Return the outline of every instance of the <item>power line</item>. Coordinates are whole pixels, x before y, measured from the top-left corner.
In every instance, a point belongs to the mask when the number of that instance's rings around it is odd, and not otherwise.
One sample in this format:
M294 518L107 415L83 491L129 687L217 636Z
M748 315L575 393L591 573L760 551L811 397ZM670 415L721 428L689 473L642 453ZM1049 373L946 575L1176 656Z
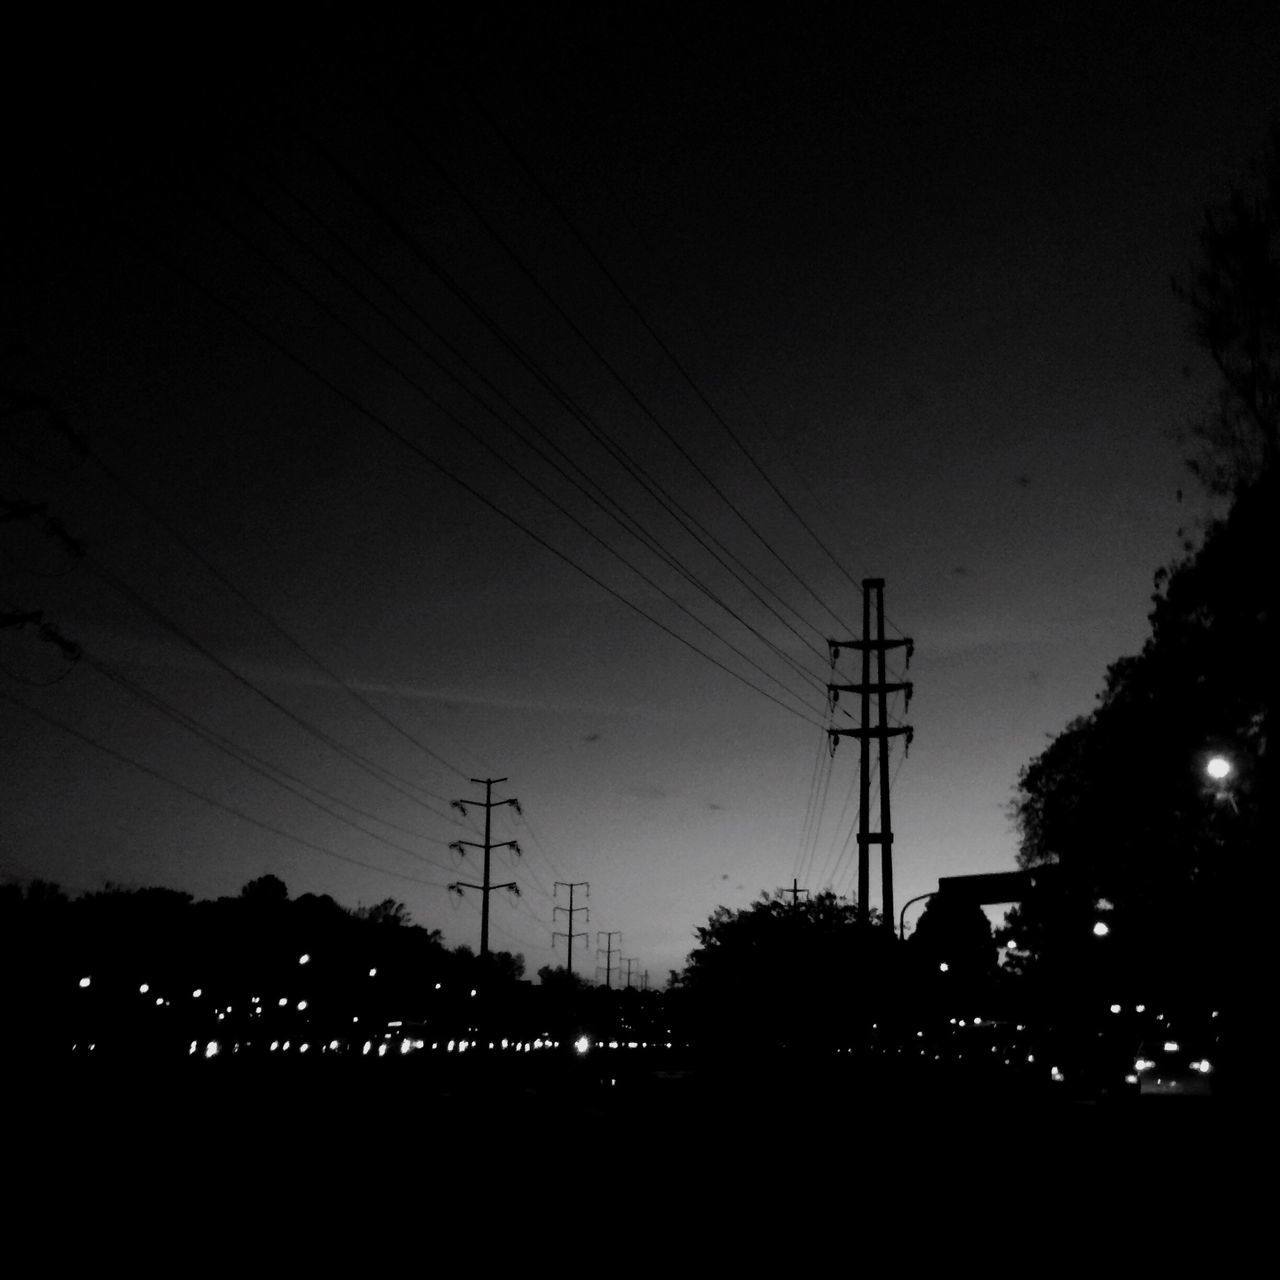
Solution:
M84 446L84 452L115 484L180 546L202 565L218 582L330 680L395 732L429 757L461 777L467 776L464 772L413 735L361 694L320 659L272 616L254 601L206 556L94 450ZM419 787L425 794L444 799L424 787Z
M236 307L218 295L156 248L142 240L128 227L120 223L122 232L128 239L206 297L365 419L401 443L438 473L556 557L653 625L733 678L788 712L815 725L821 724L785 703L672 629L573 559L438 460L420 445L400 431L381 415L366 406Z
M806 591L828 613L843 627L848 627L826 604L802 576L796 572L730 498L639 395L617 368L560 304L505 237L495 228L459 186L415 131L385 105L375 92L375 100L385 115L402 130L416 150L514 263L516 267L642 413L765 549ZM722 425L733 434L721 418Z
M579 518L447 407L424 386L343 318L302 280L255 244L221 214L206 204L201 204L205 211L242 245L257 256L423 398L438 412L452 422L499 463L602 548L767 679L772 681L792 697L799 697L791 688L730 641L642 570L631 560ZM525 445L626 529L626 524L539 448L524 440ZM790 662L783 652L709 589L690 578L700 589L777 654ZM798 667L802 677L820 691L822 683Z
M684 578L763 640L776 654L805 674L799 664L744 620L689 569L569 455L422 313L404 293L304 200L278 182L273 184L368 274L384 288L494 396L590 486L590 492L549 459L465 381L425 348L400 322L294 230L250 188L233 178L238 188L288 236L381 317L490 416L567 479ZM608 437L554 380L450 277L452 288L480 320L588 433L660 506L785 627L817 655L823 655L744 578L745 573L821 638L823 633L774 592L661 485L624 448ZM430 265L443 271L434 257Z
M447 889L445 884L398 872L366 862L327 847L251 816L239 809L193 788L146 764L107 745L85 733L7 693L0 692L0 698L121 762L126 764L213 807L228 813L263 830L324 855L390 877L435 888Z
M100 660L85 658L88 665L135 697L254 772L346 825L438 870L451 871L450 867L355 822L304 793L310 791L358 814L414 837L445 846L445 840L399 826L316 787L286 770L265 760L177 708Z
M151 618L300 727L309 735L328 746L389 788L398 792L435 816L454 822L450 815L436 809L413 793L415 784L349 747L292 710L225 661L126 583L94 557L87 557L87 562L95 574Z
M543 181L528 160L477 97L468 84L469 96L477 110L536 189L540 193L642 327L659 347L683 380L778 499L845 578L861 593L861 586L764 469L758 460L640 308L554 194ZM824 603L826 611L847 630L851 629Z

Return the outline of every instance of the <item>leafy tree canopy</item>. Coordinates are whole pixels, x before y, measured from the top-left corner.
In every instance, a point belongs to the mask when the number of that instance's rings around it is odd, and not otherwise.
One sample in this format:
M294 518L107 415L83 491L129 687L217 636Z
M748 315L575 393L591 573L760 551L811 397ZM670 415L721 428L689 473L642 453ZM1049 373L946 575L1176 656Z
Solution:
M1198 454L1190 464L1210 492L1232 496L1231 506L1183 560L1157 573L1149 638L1141 651L1111 665L1095 709L1071 722L1021 773L1013 806L1024 868L1051 868L1029 899L1011 915L1010 937L1030 955L1030 969L1063 985L1088 986L1088 977L1140 991L1220 989L1246 942L1229 902L1263 867L1274 840L1274 712L1277 576L1267 550L1277 541L1276 442L1280 400L1280 131L1274 132L1260 191L1236 191L1224 209L1211 211L1201 238L1202 264L1191 285L1180 291L1192 308L1196 335L1220 372L1219 403L1197 428ZM1229 762L1229 775L1214 781L1205 768L1215 753ZM1106 924L1105 947L1094 929Z
M781 889L738 911L720 906L696 933L698 942L675 988L695 1024L710 1034L724 1037L743 1036L788 1045L847 1039L851 1029L887 1003L893 979L894 942L873 910L869 924L860 924L856 904L827 890L794 902Z
M1250 187L1238 186L1221 206L1207 210L1200 238L1200 261L1189 282L1174 287L1192 310L1195 337L1216 368L1220 379L1215 402L1193 427L1196 451L1188 464L1209 492L1221 495L1236 494L1253 483L1262 472L1275 469L1280 408L1280 125L1275 125L1257 179Z

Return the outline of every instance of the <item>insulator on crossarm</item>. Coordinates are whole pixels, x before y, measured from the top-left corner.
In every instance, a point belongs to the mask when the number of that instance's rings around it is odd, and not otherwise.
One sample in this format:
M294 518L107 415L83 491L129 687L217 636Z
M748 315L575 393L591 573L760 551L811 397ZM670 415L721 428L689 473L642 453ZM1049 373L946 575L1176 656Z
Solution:
M836 752L838 741L838 737L834 732L830 732L828 736L829 738L829 755L833 758Z
M839 699L839 690L832 686L828 686L829 698L829 709L834 711Z
M837 643L829 641L830 659L830 664L834 667L838 659L840 651L840 647Z
M512 798L511 804L516 813L522 816L522 809L518 799Z
M518 842L513 841L511 847L516 856L522 856L522 851Z
M912 656L914 652L914 644L913 640L908 640L906 646L906 668L909 669Z
M459 853L460 855L465 853L463 843L460 841L454 841L449 844L448 848Z
M914 732L913 728L908 727L905 739L904 759L905 758L909 757L909 752L910 746L913 740Z
M466 806L462 801L456 800L452 800L450 807L457 810L466 816Z

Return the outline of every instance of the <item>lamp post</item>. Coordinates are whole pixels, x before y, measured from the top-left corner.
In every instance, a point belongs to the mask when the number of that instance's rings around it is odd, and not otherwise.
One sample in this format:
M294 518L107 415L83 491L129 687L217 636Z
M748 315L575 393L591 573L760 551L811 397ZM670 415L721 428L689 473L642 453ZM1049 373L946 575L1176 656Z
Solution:
M905 914L908 907L916 902L926 899L931 898L936 895L937 891L933 891L925 894L918 895L907 901L903 906L900 913L900 920L899 933L900 941L905 940Z

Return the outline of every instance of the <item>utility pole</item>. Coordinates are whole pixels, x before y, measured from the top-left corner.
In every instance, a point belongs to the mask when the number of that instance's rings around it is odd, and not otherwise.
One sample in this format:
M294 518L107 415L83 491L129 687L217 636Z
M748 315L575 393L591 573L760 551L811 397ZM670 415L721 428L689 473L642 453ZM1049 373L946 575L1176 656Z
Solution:
M599 937L604 936L606 940L606 988L611 989L612 956L615 949L612 943L613 936L621 937L620 931L597 931L597 956L600 949ZM618 947L620 951L620 941Z
M833 669L842 647L861 651L861 682L854 684L828 684L832 709L836 704L841 690L860 694L860 721L858 729L829 729L830 750L834 753L840 736L857 737L859 744L858 912L860 923L867 923L869 908L869 878L868 847L879 843L882 853L883 924L892 933L894 929L891 814L888 762L890 737L903 736L908 750L914 734L912 727L888 725L888 694L900 692L905 694L904 712L909 706L913 685L908 681L886 683L886 651L893 648L905 648L908 669L914 646L911 638L884 639L884 579L863 579L863 634L860 640L829 641ZM879 829L871 829L870 744L873 739L878 743L879 797ZM877 719L873 725L871 710L873 693L876 698ZM875 633L872 637L872 596L875 600ZM872 682L871 657L876 656L876 680Z
M791 890L782 890L783 895L791 895L793 899L793 907L797 905L800 894L804 894L805 896L809 896L809 890L798 890L798 880L793 877L793 886Z
M569 894L569 908L553 906L553 921L557 912L568 912L568 933L559 933L553 930L552 935L553 943L557 937L565 937L567 942L567 969L571 977L573 972L572 963L573 941L575 937L586 939L590 936L585 932L574 934L573 929L575 913L582 911L587 912L587 923L589 923L589 909L585 907L573 907L575 888L584 887L587 891L586 895L589 899L589 882L563 882L555 881L553 885L553 897L558 896L558 887L567 887Z
M639 964L638 959L622 957L620 962L627 966L626 979L626 987L630 990L632 983L632 966Z
M493 808L507 804L512 805L517 813L521 812L518 799L512 798L496 801L492 800L492 787L508 779L472 779L472 783L485 786L485 801L455 800L451 806L466 814L468 805L485 809L484 838L483 844L471 841L458 840L451 843L448 847L464 855L466 847L482 848L484 852L483 869L483 883L479 885L463 882L456 882L448 886L450 891L461 895L464 889L471 888L482 892L480 960L483 966L489 954L489 896L496 889L508 889L518 894L519 890L515 881L494 885L490 881L491 850L510 846L518 856L521 851L515 839L494 843L491 838L491 816Z

